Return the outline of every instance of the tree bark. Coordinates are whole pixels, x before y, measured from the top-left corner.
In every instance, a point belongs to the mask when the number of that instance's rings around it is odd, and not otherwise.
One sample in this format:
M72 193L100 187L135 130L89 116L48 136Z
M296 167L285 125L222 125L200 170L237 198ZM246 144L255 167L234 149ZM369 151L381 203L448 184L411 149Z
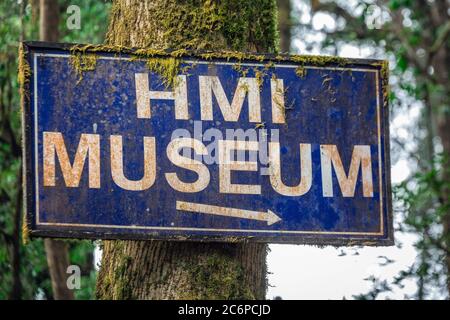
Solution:
M47 260L51 281L53 296L55 300L74 300L74 295L72 290L68 289L66 281L67 281L67 274L66 272L67 268L70 264L67 244L64 241L51 239L45 239L44 241Z
M286 53L290 53L291 41L291 4L290 0L277 0L278 10L278 14L280 41L280 51Z
M152 241L104 241L102 262L97 281L96 296L101 299L236 299L240 298L255 299L264 299L267 285L266 274L266 261L267 245L259 243L215 243ZM263 0L256 3L251 0L204 1L148 0L114 0L106 43L111 44L147 48L197 49L218 50L225 49L274 52L276 35L276 5L274 0Z
M17 187L18 189L16 197L16 205L13 218L14 222L12 240L13 244L11 264L12 266L12 272L13 282L11 291L9 295L9 300L18 300L22 299L22 283L20 274L22 262L21 255L21 230L22 208L22 199L23 195L22 182L22 167L21 165L17 177ZM25 35L24 23L25 1L20 4L20 41L24 41ZM13 138L13 133L10 137L16 141L11 143L12 153L18 157L21 155L21 149L16 137ZM12 95L12 90L10 90L10 91Z
M442 142L444 153L445 158L444 167L446 167L446 171L444 169L443 180L445 184L442 191L442 206L446 207L447 209L445 214L442 219L443 227L443 231L445 242L445 246L447 250L446 257L447 279L447 288L448 298L450 301L450 232L450 211L448 208L450 208L450 168L449 170L450 162L450 116L444 115L438 120L438 132Z
M44 41L57 42L59 39L59 20L60 16L58 4L58 0L40 0L39 12L40 16L39 27L39 32L40 40Z
M447 285L448 299L450 299L450 228L450 167L450 116L447 111L440 110L436 116L437 126L437 131L441 141L443 149L444 158L443 169L444 167L442 180L444 181L441 198L441 205L446 208L446 211L442 218L443 231L445 242L445 246L447 250L446 257L447 281ZM440 66L445 67L444 63Z
M66 284L67 276L66 272L67 268L70 264L67 244L61 240L45 239L44 242L48 266L51 279L53 294L53 298L57 300L70 300L74 299L74 295L72 291L68 289ZM59 9L57 0L40 0L40 6L39 10L40 16L39 30L40 40L44 41L57 42L59 38Z
M9 296L9 299L14 300L20 300L22 297L22 284L20 275L21 263L21 252L20 248L21 244L21 239L20 235L21 227L22 201L22 171L20 168L18 176L18 190L16 198L16 205L14 215L14 224L12 240L13 244L12 253L12 270L13 282L12 289Z
M439 37L436 36L436 43L432 45L431 54L431 65L434 69L437 86L438 95L433 91L433 102L435 106L435 114L434 119L436 122L437 133L441 141L444 157L443 181L445 182L442 192L442 206L448 209L442 219L444 238L445 236L445 245L447 249L446 261L447 273L447 283L448 299L450 299L450 256L449 252L450 246L450 175L450 115L447 109L450 107L450 101L449 97L450 93L449 86L450 54L449 31L440 43L437 40ZM431 20L434 25L442 29L448 23L448 11L450 8L449 4L444 1L439 1L431 6Z

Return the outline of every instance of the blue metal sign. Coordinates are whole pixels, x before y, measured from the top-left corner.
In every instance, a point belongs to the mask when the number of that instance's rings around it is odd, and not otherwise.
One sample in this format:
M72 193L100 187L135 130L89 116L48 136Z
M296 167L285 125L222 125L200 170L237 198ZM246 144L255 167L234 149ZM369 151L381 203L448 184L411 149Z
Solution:
M24 146L26 179L27 229L31 236L54 236L58 237L230 241L249 240L280 243L289 243L389 245L393 244L390 191L389 162L388 113L386 98L387 67L384 61L345 59L330 57L244 55L235 53L200 53L160 52L102 47L25 43L21 69L23 82Z

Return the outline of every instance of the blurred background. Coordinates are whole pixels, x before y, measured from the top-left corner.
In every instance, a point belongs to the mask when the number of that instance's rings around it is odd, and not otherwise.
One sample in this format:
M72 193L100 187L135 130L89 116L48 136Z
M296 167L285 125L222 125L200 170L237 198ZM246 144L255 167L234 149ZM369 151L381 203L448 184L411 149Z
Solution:
M450 150L450 119L449 86L450 48L450 0L349 0L345 1L307 0L278 0L280 51L301 54L337 55L344 57L387 59L390 64L390 108L391 154L396 246L387 248L344 248L284 245L271 245L268 257L269 279L268 299L449 299L450 283L450 167L448 161ZM43 39L49 41L87 43L102 43L106 32L111 2L99 0L0 0L0 299L94 299L96 273L101 255L101 243L90 241L68 240L57 243L36 239L24 245L21 237L22 193L20 118L20 99L17 77L19 41ZM80 289L70 290L65 286L67 275L62 267L68 264L80 266L81 275Z

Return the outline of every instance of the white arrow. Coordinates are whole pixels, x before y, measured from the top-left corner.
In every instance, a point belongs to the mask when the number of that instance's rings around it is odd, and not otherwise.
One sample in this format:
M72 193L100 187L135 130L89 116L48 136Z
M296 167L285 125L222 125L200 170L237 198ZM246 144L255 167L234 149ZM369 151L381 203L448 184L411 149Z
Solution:
M224 216L233 217L263 221L267 221L267 225L271 225L277 222L283 220L273 212L271 210L267 210L267 212L261 211L255 211L239 209L235 208L223 207L211 205L195 203L180 201L176 201L176 209L182 211L210 214Z

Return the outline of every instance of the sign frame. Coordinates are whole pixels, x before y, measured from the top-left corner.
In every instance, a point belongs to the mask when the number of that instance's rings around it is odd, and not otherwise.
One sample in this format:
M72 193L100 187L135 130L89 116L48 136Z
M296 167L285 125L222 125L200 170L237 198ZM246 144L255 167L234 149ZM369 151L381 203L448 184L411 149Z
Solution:
M42 229L36 229L34 197L35 193L33 179L34 175L32 139L31 110L33 103L30 98L31 89L30 85L33 72L30 68L33 51L63 51L69 53L78 52L142 58L141 49L107 46L41 42L31 41L22 43L19 52L19 80L21 87L22 143L23 155L23 173L24 205L23 238L34 237L108 239L151 240L197 241L218 242L255 242L345 246L365 245L370 246L389 246L394 245L390 167L389 123L388 96L388 68L387 61L370 59L353 59L334 57L327 57L305 56L223 52L179 51L161 51L151 54L158 57L168 56L182 59L189 58L208 60L215 62L225 61L239 63L243 61L258 63L296 64L305 67L320 67L333 69L344 64L350 68L369 65L376 69L379 81L377 93L381 106L384 110L380 119L382 124L383 148L384 159L382 159L384 178L383 185L385 192L385 208L381 224L381 232L375 236L357 235L352 236L350 231L344 237L331 232L329 237L317 237L314 232L307 232L286 236L281 231L277 237L272 236L200 235L163 234L156 231L148 231L128 233L117 233L111 228L94 230L87 228L70 229L57 227Z

